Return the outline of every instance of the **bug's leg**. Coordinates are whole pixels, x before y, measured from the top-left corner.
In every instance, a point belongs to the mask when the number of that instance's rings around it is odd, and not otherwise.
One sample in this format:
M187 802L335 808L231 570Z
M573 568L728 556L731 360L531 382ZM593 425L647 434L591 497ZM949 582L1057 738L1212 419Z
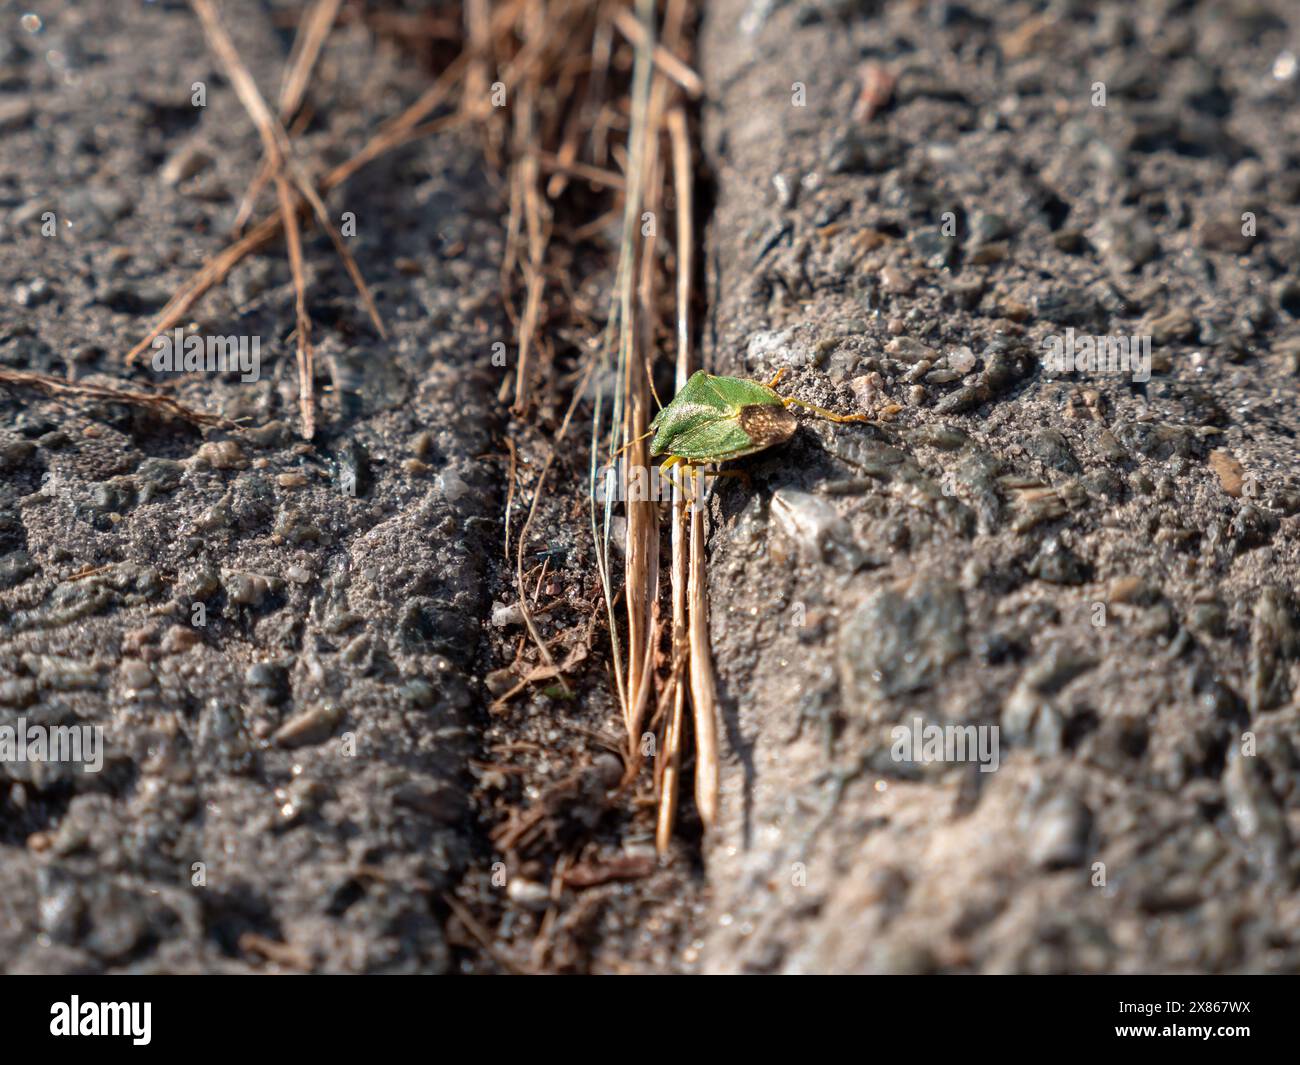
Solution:
M705 478L712 477L742 478L748 486L749 482L748 474L742 470L714 470L706 469L705 464L688 462L686 464L689 474L689 482L690 488L685 492L689 506L696 506L708 493L704 489Z
M770 389L775 389L776 385L782 380L788 371L788 367L781 367L775 374L769 382L767 382L766 387Z
M668 472L676 466L684 466L689 469L690 465L688 461L678 456L670 456L659 468L659 475L671 485L680 490L684 498L690 499L690 490Z
M684 527L689 523L691 511L695 508L698 502L698 488L703 475L703 468L699 464L678 457L677 461L685 472L684 483L673 482L681 491L682 499L681 518Z
M870 419L864 414L842 415L816 406L792 397L781 397L783 405L788 406L794 405L806 409L825 419L838 423L869 423Z
M648 430L644 433L626 442L618 451L614 453L614 458L621 456L624 451L635 444L653 435L655 430Z
M787 407L794 405L808 410L830 421L840 423L869 423L870 419L865 415L860 414L848 415L841 415L798 399L793 397L780 397L783 404ZM782 366L766 386L773 390L788 370Z
M704 465L674 456L660 467L661 476L680 489L686 503L692 506L698 502L698 487L706 477L724 478L740 478L747 488L752 488L752 482L746 470L706 470ZM674 465L680 466L686 470L686 484L681 484L665 472Z

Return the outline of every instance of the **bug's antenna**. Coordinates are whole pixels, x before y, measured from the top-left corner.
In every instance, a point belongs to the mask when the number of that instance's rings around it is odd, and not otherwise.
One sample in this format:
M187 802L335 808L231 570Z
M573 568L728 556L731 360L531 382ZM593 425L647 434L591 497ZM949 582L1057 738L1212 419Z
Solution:
M862 414L848 415L841 415L798 399L793 397L779 397L785 406L795 405L808 410L830 421L840 423L866 423L873 424L867 416ZM768 389L775 390L776 385L780 382L788 371L788 367L781 367L766 385Z
M657 406L660 410L664 406L656 390L648 358L646 358L644 368L647 381Z
M627 448L644 439L651 436L655 433L655 429L650 429L639 436L628 441L610 457L616 458L622 454Z
M787 406L795 405L808 410L827 420L838 423L871 423L869 418L864 414L842 415L813 405L792 397L781 397L782 403Z

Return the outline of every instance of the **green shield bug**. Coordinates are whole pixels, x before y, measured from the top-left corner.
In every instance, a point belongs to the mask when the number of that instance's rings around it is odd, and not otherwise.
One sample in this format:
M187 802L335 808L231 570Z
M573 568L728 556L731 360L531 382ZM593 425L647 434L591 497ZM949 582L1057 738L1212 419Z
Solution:
M800 406L834 422L870 422L866 415L841 415L777 393L774 389L786 371L780 371L766 384L730 377L711 375L702 370L693 374L671 402L662 408L651 423L651 454L669 456L660 469L666 474L676 464L691 467L743 457L788 441L798 426L789 406Z

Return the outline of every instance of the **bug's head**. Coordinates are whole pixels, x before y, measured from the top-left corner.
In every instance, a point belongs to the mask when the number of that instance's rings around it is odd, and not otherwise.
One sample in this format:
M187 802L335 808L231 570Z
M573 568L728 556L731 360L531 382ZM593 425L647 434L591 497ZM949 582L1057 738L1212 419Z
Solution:
M780 404L753 404L742 407L739 412L740 427L756 448L764 448L771 447L785 442L795 433L798 424L794 414Z

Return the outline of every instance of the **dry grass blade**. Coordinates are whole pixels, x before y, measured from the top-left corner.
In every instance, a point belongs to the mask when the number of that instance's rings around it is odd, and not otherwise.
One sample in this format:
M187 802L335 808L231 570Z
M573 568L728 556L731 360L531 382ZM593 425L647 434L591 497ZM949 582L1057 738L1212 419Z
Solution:
M534 146L538 136L533 85L526 85L520 90L516 118L517 185L512 184L520 200L526 238L526 257L522 263L526 292L524 312L518 326L518 354L512 412L520 415L527 409L529 397L529 374L530 358L540 319L545 285L544 263L550 239L550 214L541 195L539 162ZM513 261L516 253L508 248L506 262ZM501 398L506 394L507 384L503 383ZM518 240L518 229L516 224L513 238Z
M286 68L278 100L279 117L283 123L289 123L303 103L311 75L326 39L334 24L342 0L317 0L312 6L304 10ZM233 229L236 234L241 233L250 218L258 197L273 175L269 159L264 159L258 171L242 198Z
M53 397L61 399L90 398L137 405L185 420L197 425L229 429L237 428L236 424L222 417L195 410L169 397L154 393L128 390L104 386L71 383L40 373L0 368L0 384L38 389Z
M336 19L342 0L317 0L314 4L305 10L289 58L278 99L281 120L288 121L302 104L317 60Z
M223 65L241 103L252 119L262 140L265 156L273 174L295 290L296 334L295 340L299 378L299 394L303 437L308 440L314 436L313 355L310 339L310 321L306 306L306 283L296 205L284 174L288 136L271 113L247 68L221 23L211 0L190 0L212 48Z
M507 494L503 513L504 535L504 558L508 563L510 556L511 517L513 513L513 505L516 487L518 464L518 450L513 440L507 438L505 442L509 456L509 462L507 474Z
M357 153L328 172L318 185L320 193L325 194L345 183L365 166L406 143L465 124L466 115L453 115L426 123L428 116L447 101L463 76L469 57L462 55L451 63L427 90L401 113L383 124ZM268 245L281 232L283 221L277 212L259 223L249 232L209 259L166 305L148 332L125 356L127 364L133 363L159 335L177 325L214 285L221 283L233 268L248 255Z
M626 191L615 289L611 301L609 334L616 339L618 389L612 414L609 454L611 462L621 449L629 449L625 468L646 465L646 446L637 440L644 430L643 381L640 375L637 292L637 251L644 188L649 169L647 156L652 139L648 123L653 69L647 42L635 49ZM649 567L646 556L645 514L640 503L628 502L625 548L624 595L628 623L626 671L619 694L630 749L635 750L639 731L639 711L646 693L642 685L651 594L648 584ZM608 569L608 546L612 500L607 500L603 537L598 544L598 557L613 631L613 604ZM654 8L653 0L638 0L639 17L648 28L653 24ZM652 40L652 30L647 28L646 41Z
M298 191L307 201L320 224L328 233L381 336L386 333L372 297L355 261L329 217L323 201L293 158L288 134L281 123L271 112L255 82L218 18L210 0L190 0L202 22L210 43L225 67L238 97L252 119L262 140L267 164L273 174L287 173ZM279 197L282 219L285 211L283 197Z
M274 179L284 227L295 292L295 314L296 318L295 341L296 359L299 378L299 399L303 438L311 440L315 433L314 404L314 354L310 341L311 322L306 305L306 286L298 218L287 181L278 172Z
M281 230L281 221L278 214L262 221L250 232L210 259L178 293L165 306L147 335L126 354L126 363L131 364L143 353L158 336L181 322L188 313L215 284L220 283L239 262L250 253L270 243Z
M689 548L684 499L681 486L675 480L672 491L671 569L670 576L672 611L672 711L665 733L662 776L656 832L656 846L661 854L667 850L676 816L680 778L681 738L687 690L684 677L690 656L688 613ZM690 303L694 265L693 185L690 158L689 135L685 114L679 106L668 112L667 121L672 155L677 229L676 242L676 389L681 390L692 372L690 345Z
M321 191L325 192L346 181L364 166L404 143L420 135L420 124L439 107L446 103L463 77L469 58L463 54L450 64L426 91L400 114L384 123L353 158L335 168L321 184ZM465 116L449 116L438 128L447 128L465 123Z
M586 163L548 154L542 154L539 158L541 169L546 173L581 179L602 187L620 190L625 188L626 182L622 175ZM551 191L551 186L548 186L548 195L555 195ZM558 190L562 190L563 186L553 186Z
M249 232L209 259L166 305L148 332L124 357L128 364L133 363L157 337L178 324L212 287L222 282L232 269L248 255L269 245L281 231L283 223L278 212L261 221ZM431 103L423 97L381 130L356 154L330 171L320 183L321 192L326 193L344 183L370 162L410 141L463 125L465 120L456 114L422 126L418 124L446 94L440 91ZM306 207L299 204L299 214Z
M677 84L695 100L703 95L704 88L702 80L696 72L663 45L655 44L652 50L653 59L657 68ZM620 32L624 34L633 45L639 47L647 41L646 32L630 11L623 9L615 13L613 20Z
M252 119L263 144L266 165L275 181L281 222L284 226L295 290L297 363L300 376L299 390L304 438L314 437L313 352L310 340L310 322L306 307L306 283L296 205L284 174L288 175L331 238L381 335L385 332L373 299L355 262L330 220L320 196L293 160L288 134L279 120L271 112L219 18L211 0L190 0L211 46L226 70L238 98ZM317 8L317 18L304 31L313 39L305 41L301 55L312 64L338 10L325 3ZM305 90L305 79L309 72L291 73L285 91L297 94ZM295 88L300 80L304 89Z
M716 684L711 658L708 627L708 608L705 565L703 510L698 506L690 506L690 540L688 585L689 673L693 719L696 741L696 806L706 830L716 823L718 810L720 766L718 747ZM704 490L702 475L695 478L694 491L697 495Z
M464 106L481 115L483 109L490 106L489 91L490 76L489 65L492 37L492 22L488 0L466 0L463 15L467 40L466 52L470 60L465 80Z
M380 335L386 338L387 333L372 296L356 262L338 230L329 219L326 207L318 194L296 165L290 160L287 165L296 186L311 207L316 219L329 236L363 302L368 314Z
M653 653L658 638L655 609L658 599L659 524L658 506L652 500L631 498L631 492L625 507L627 518L625 584L628 624L628 678L629 692L627 726L630 749L638 742L654 676ZM647 237L642 247L641 275L632 327L635 338L629 352L627 398L625 405L626 438L634 442L627 452L629 469L641 470L649 468L650 460L644 437L649 420L648 374L642 354L650 349L649 306L653 299L652 269L653 237ZM649 197L642 206L653 213L658 203Z
M630 742L635 745L649 697L648 679L653 673L653 648L658 644L659 560L660 544L657 508L648 501L628 503L627 586L629 625L629 684L633 693L628 724ZM653 392L651 360L655 347L655 325L658 313L657 226L643 227L633 336L635 348L627 368L629 375L625 412L630 416L626 438L640 442L649 420L649 394ZM634 114L632 146L641 145L641 162L645 176L639 214L642 219L660 215L663 178L659 149L670 85L655 68L651 76L647 103L640 128L640 141ZM634 42L639 62L649 67L657 50L665 50L654 41L654 5L647 2L638 6L640 21ZM685 13L684 0L670 0L664 16L664 40L674 44L680 39ZM641 442L633 444L633 463L640 469L649 463L648 448ZM643 657L637 658L637 646L632 637L639 625L646 635ZM626 11L618 13L628 22L632 18Z
M690 509L687 599L690 691L696 744L696 806L705 829L717 823L720 769L716 683L712 662L709 632L707 581L705 573L705 533L702 506L695 502ZM685 346L689 343L688 312L694 248L691 214L689 147L684 116L678 113L670 122L679 192L679 252L681 258L678 297L679 309L678 332L679 345ZM697 476L693 493L694 500L702 499L703 477ZM679 388L690 366L678 363Z
M221 22L211 0L190 0L190 4L199 18L210 45L225 69L238 98L252 119L263 142L264 151L276 171L283 165L283 151L282 128L271 113L256 84Z

